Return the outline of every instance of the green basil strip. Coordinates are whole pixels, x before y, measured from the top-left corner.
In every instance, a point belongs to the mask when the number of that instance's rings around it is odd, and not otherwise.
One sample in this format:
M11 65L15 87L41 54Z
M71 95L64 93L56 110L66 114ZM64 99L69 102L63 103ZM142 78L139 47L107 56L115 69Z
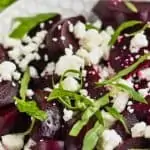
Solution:
M122 84L116 83L118 84L112 84L115 86L127 92L133 99L133 100L137 101L141 103L146 103L147 105L147 102L143 96L138 92L134 90L134 89L129 87L129 86Z
M79 75L80 81L80 86L77 91L78 91L82 88L83 84L82 73L82 71L75 70L71 69L70 69L66 71L65 71L63 75L61 76L60 83L59 87L62 88L62 83L64 79L67 75L69 73L73 73Z
M20 39L24 37L27 34L35 27L42 22L43 22L49 19L52 19L58 14L54 13L44 13L46 14L42 13L44 14L37 14L36 16L28 17L19 17L15 19L15 21L19 21L20 23L20 25L11 32L9 36L16 39Z
M16 97L14 97L15 102L16 106L20 112L26 113L27 114L32 117L41 121L44 121L47 117L47 113L39 109L35 101L31 100L33 101L28 101L22 100Z
M98 110L95 114L95 115L98 120L100 124L104 125L104 120L102 114L100 110Z
M124 3L128 9L135 13L139 12L138 11L138 10L134 4L128 0L124 0Z
M138 24L139 24L143 23L141 21L131 20L133 21L128 21L123 23L117 28L115 32L112 36L112 38L109 43L110 46L114 45L118 37L121 33L122 31L130 27L132 27Z
M142 56L141 56L135 63L128 67L124 69L119 72L114 76L110 79L108 80L106 80L100 83L97 83L98 86L102 86L105 85L110 84L115 81L119 79L120 78L124 77L124 76L129 74L129 73L133 71L142 63L149 58L147 57L150 56L150 54L146 54Z
M122 115L114 108L110 107L106 107L106 109L108 112L109 113L115 118L121 122L125 129L127 133L130 133L128 128L125 122L125 120L123 116L124 115Z
M30 74L29 69L28 67L24 74L22 79L21 80L21 85L19 93L20 91L20 96L24 101L26 97L27 88L28 90L28 85L30 81Z
M0 11L4 9L16 1L17 0L0 0Z
M89 105L93 105L93 102L88 98L84 96L78 94L74 92L69 91L58 88L54 89L53 90L48 97L48 101L49 101L60 98L61 96L62 99L66 97L69 97L71 101L72 100L78 101L82 101L86 104Z
M102 125L97 121L92 129L87 132L84 138L83 142L83 146L82 150L93 150L95 147L99 139L101 134L102 134L104 130L104 126Z
M77 136L81 130L88 122L93 115L102 107L108 104L109 102L109 94L106 94L106 95L102 97L95 101L94 106L90 106L86 109L81 118L81 120L77 121L71 130L69 134L72 136Z
M101 30L90 23L88 23L85 25L86 29L87 30L94 29L98 31Z

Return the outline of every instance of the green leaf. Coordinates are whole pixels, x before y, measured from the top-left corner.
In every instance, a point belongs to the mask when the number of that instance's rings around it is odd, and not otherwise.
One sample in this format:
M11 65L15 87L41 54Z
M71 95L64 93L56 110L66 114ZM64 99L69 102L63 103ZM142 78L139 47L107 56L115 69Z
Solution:
M0 0L0 11L4 9L16 1L17 0Z
M138 24L139 24L143 23L141 21L131 20L133 21L128 21L123 23L117 28L115 32L112 36L112 38L109 43L110 46L114 45L118 37L121 33L122 31L126 29L134 26Z
M23 38L24 35L30 33L28 32L42 22L46 21L46 20L54 18L57 14L55 13L44 13L46 14L42 13L44 14L39 14L35 16L29 17L19 17L15 19L15 21L19 21L20 23L17 28L15 28L9 36L16 39L20 39Z
M102 86L105 85L110 84L115 81L125 76L126 75L127 75L131 72L135 70L138 66L146 60L147 60L150 55L150 54L146 54L142 56L135 62L135 63L128 67L124 69L119 72L114 76L110 79L108 80L106 80L100 83L97 83L98 86Z
M135 13L139 12L138 11L138 10L134 4L128 0L124 0L124 3L128 9Z
M133 99L133 100L143 103L147 103L145 99L140 93L136 91L132 88L129 87L129 86L122 84L116 83L118 84L114 84L112 85L116 86L121 89L127 92L128 92L128 93Z
M92 129L87 132L84 138L83 142L83 146L82 150L93 150L95 147L98 141L100 136L103 132L104 131L104 127L97 121Z
M95 114L95 115L98 120L100 124L104 125L104 120L102 114L100 110L98 110Z
M47 117L47 113L39 109L35 101L27 101L19 99L19 98L16 97L14 98L16 106L20 112L22 112L27 114L32 117L41 121L44 121Z
M102 97L95 101L94 106L89 106L84 112L81 118L82 119L76 122L76 123L71 130L69 134L72 136L77 136L81 130L88 122L93 115L102 107L108 104L109 102L109 94L106 94L106 95Z
M88 23L85 25L86 29L87 30L94 29L98 31L101 30L90 23Z
M21 99L25 100L26 96L27 88L28 90L28 85L30 81L30 72L28 67L24 74L22 79L21 80L20 94Z
M122 115L114 108L110 107L106 107L106 109L108 112L109 113L115 118L121 122L125 129L127 133L130 133L128 128L125 122L125 120L123 116L124 115Z

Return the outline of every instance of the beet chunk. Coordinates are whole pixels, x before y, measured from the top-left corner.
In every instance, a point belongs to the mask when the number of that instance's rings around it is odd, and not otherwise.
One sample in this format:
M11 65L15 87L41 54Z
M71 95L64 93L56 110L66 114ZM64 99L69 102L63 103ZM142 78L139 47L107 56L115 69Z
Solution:
M1 107L5 106L14 102L13 97L17 95L18 89L18 85L15 86L15 88L12 84L12 82L8 81L2 81L4 82L0 82L0 107Z
M130 20L141 20L145 22L149 21L150 19L150 3L148 2L139 1L137 2L132 2L136 7L138 9L138 13L136 13L132 12L129 8L127 8L123 2L118 0L101 0L103 1L99 1L97 5L95 6L93 10L96 14L102 21L104 25L105 26L112 25L110 26L116 27L125 21Z
M79 21L84 22L86 22L85 21L84 17L80 16L76 16L78 17L74 17L66 19L60 21L54 26L50 29L48 34L46 38L46 43L47 43L49 59L52 60L58 60L59 57L65 53L64 50L65 48L69 48L69 45L72 45L74 51L76 51L79 47L78 41L74 36L69 30L69 25L70 23L74 25Z

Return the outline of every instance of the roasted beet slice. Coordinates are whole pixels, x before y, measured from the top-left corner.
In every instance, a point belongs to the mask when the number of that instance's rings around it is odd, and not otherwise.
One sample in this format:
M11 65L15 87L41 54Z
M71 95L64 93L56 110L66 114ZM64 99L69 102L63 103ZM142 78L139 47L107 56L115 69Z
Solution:
M98 82L101 77L100 78L100 74L99 71L98 66L94 65L96 66L87 66L85 69L87 73L86 72L86 76L84 80L84 88L88 91L88 95L92 98L95 98L96 99L100 97L106 93L107 92L106 88L102 87L97 88L96 86L96 82Z
M12 130L16 123L17 119L19 115L19 113L16 108L16 107L12 105L8 105L10 106L2 107L0 110L0 135L6 134L10 132Z
M67 18L69 19L62 20L59 22L49 30L49 32L46 38L46 41L48 49L48 54L50 59L53 60L57 60L60 56L64 54L64 49L69 47L72 46L74 51L76 51L79 47L78 41L74 36L69 30L69 25L70 23L74 25L79 21L85 22L85 21L84 17L80 16L76 16L78 17Z
M49 95L48 94L47 92L43 92L42 90L37 90L35 94L35 97L38 103L42 110L46 111L48 115L48 119L41 123L41 126L39 132L40 136L43 137L55 139L61 139L63 137L62 134L63 127L62 112L62 106L58 103L54 101L52 102L47 102L47 98L45 98Z
M123 2L118 0L101 0L103 1L99 1L99 3L95 6L93 10L96 14L102 21L104 25L105 26L112 25L110 26L116 27L122 23L123 22L129 20L140 20L145 21L145 22L150 20L150 3L141 1L135 2L132 3L136 6L137 10L138 8L138 13L135 13L131 11L131 10L127 8Z
M33 150L64 150L64 142L62 141L58 141L47 139L43 139L41 140L40 140L34 148L31 149Z
M12 82L8 81L2 81L4 82L0 82L0 107L5 106L9 104L14 102L13 99L13 97L17 95L18 90L18 86L17 85L15 86L12 85Z
M125 141L117 148L115 149L118 150L126 150L134 148L136 149L137 147L137 149L148 148L149 150L150 146L150 140L149 139L139 138L132 138L130 139L129 139Z
M6 61L6 50L2 47L4 46L0 45L0 63L4 61L5 59Z

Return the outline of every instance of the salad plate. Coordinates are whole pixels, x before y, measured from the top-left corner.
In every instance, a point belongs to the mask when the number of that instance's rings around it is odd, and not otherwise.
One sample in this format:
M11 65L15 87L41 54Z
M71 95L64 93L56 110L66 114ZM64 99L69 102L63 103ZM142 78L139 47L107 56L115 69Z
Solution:
M18 0L12 4L0 13L0 119L0 150L150 150L150 2L135 0L133 1L125 0L34 0Z

